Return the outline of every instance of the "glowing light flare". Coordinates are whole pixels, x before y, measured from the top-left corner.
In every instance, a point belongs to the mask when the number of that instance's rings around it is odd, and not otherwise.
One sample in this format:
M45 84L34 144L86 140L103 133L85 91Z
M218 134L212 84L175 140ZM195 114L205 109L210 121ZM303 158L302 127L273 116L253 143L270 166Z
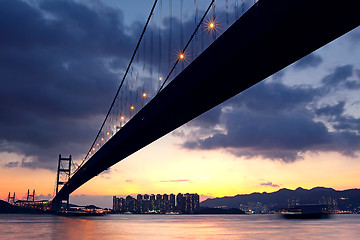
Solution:
M110 135L110 133L108 132L105 134Z
M146 98L147 96L148 95L144 92L142 95L143 98Z
M162 81L163 79L160 75L158 78L159 81Z
M120 119L123 120L126 118L123 116L122 115Z
M95 147L93 147L92 150L95 151Z
M187 62L189 56L188 56L187 52L183 51L178 51L176 54L176 58L177 58L179 62L183 62L183 61Z
M131 105L130 110L134 110L134 106L132 106Z
M214 33L216 30L216 33L219 29L219 25L217 20L215 19L209 19L204 22L205 30L206 31L211 32L209 33Z
M104 138L101 138L101 141L104 141Z

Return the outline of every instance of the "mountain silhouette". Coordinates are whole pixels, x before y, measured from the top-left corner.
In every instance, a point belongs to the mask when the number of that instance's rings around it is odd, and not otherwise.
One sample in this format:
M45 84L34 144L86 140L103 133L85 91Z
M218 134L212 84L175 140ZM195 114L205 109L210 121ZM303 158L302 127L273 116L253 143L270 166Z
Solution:
M277 210L282 208L286 208L292 205L315 204L323 204L332 205L334 208L345 211L351 211L355 209L360 209L360 189L351 189L339 191L330 188L320 187L316 187L309 190L298 187L297 189L291 190L284 188L272 193L265 193L267 192L259 193L257 192L249 194L243 194L230 197L224 197L211 199L207 199L199 204L203 207L208 207L212 208L216 207L229 208L240 208L245 205L245 206L257 204L260 205L265 206L269 209Z

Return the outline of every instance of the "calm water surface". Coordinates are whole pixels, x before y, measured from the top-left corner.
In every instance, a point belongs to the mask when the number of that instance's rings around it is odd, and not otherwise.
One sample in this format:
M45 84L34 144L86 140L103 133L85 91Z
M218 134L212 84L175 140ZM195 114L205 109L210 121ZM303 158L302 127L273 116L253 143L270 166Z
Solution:
M67 217L47 215L30 215L0 214L0 239L62 239L66 240L85 239L199 239L294 239L360 239L360 215L336 215L329 219L319 220L286 220L274 215L111 215L92 217Z

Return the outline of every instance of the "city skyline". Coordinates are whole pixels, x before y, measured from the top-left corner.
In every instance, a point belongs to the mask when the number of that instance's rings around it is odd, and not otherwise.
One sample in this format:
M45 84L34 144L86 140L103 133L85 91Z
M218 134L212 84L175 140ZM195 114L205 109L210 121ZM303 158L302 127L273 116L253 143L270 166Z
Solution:
M332 42L190 122L132 155L76 190L71 197L72 201L89 202L93 199L103 203L105 207L111 206L111 197L120 193L127 195L148 192L197 192L203 200L209 197L231 196L242 193L269 192L282 188L294 189L298 187L311 188L318 186L331 187L339 190L360 187L356 181L360 166L359 156L360 102L359 94L360 84L360 27ZM130 41L139 37L130 29L144 22L152 3L143 1L143 10L137 10L136 17L144 16L140 22L128 13L135 6L125 4L121 6L114 1L91 6L83 1L45 1L37 6L37 1L2 1L0 5L0 21L9 25L0 25L0 31L5 32L0 39L0 73L2 77L0 93L0 104L1 114L0 125L0 199L6 199L9 192L15 192L19 198L26 196L27 189L36 189L37 194L46 196L53 193L58 154L72 155L78 163L90 145L107 110L121 74L112 72L100 59L115 59L120 73L124 69L134 44ZM119 45L114 46L105 40L94 38L92 44L81 44L82 35L71 27L71 20L77 20L86 36L93 34L113 36ZM95 32L87 23L86 13L99 23ZM68 35L61 35L61 30L69 27ZM50 37L59 29L58 39ZM57 20L58 25L52 25L52 16ZM73 14L74 9L83 14Z
M112 210L117 213L136 213L140 214L147 213L163 213L161 214L169 213L192 214L199 210L200 204L199 199L199 195L196 193L188 193L184 194L180 193L176 194L149 194L138 194L135 198L129 195L125 198L113 196L113 205Z

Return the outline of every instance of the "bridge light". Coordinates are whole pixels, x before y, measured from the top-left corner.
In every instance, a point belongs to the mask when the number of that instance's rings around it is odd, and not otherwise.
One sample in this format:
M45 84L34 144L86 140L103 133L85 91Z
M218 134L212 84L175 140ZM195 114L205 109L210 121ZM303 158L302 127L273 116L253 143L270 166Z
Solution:
M218 30L218 24L217 20L213 19L211 19L206 21L205 22L205 30L207 30L209 32L213 33L213 32Z
M130 109L133 110L134 110L134 106L131 106Z
M92 150L95 151L95 147L93 147Z
M101 138L101 141L104 141L104 138Z
M143 98L147 97L147 94L144 92L142 95Z
M158 79L160 81L163 79L160 75Z
M108 132L105 134L110 135L110 133Z
M88 153L91 154L91 151Z
M99 146L99 143L97 143L96 146Z
M124 120L126 118L123 116L121 116L121 120Z
M178 59L176 60L180 62L184 61L187 61L188 57L188 55L186 51L185 51L180 50L176 52L175 57Z

